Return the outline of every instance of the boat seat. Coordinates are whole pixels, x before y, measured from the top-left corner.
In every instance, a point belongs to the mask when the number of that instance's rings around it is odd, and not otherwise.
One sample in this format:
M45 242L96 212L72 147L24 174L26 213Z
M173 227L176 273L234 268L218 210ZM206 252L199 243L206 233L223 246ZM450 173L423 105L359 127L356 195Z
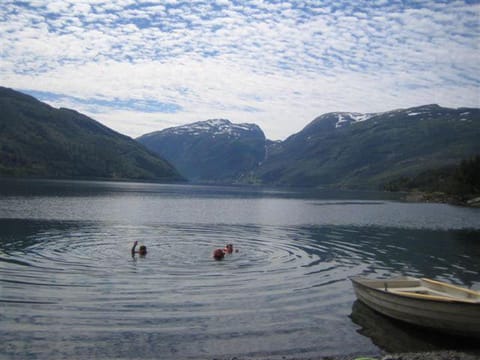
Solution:
M439 291L434 290L430 288L422 286L418 286L414 287L403 287L387 288L387 291L394 293L397 292L404 292L420 294L436 295L446 297L450 297L455 298L455 297L447 293Z
M431 290L431 289L421 286L415 286L413 287L387 287L387 290L390 291L395 292L393 291L412 292L427 292Z

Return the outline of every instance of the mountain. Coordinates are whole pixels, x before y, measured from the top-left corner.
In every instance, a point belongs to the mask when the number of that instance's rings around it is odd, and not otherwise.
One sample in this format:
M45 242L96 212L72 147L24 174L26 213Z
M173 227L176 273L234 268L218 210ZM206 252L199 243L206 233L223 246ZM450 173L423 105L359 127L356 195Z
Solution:
M0 87L0 175L15 176L26 176L64 178L92 178L173 181L182 179L174 167L127 136L122 135L75 111L63 108L56 109L29 96L8 88Z
M293 186L326 186L356 188L377 188L400 185L409 180L412 184L434 178L437 171L448 172L463 160L480 154L480 109L472 108L453 109L430 105L379 113L367 113L335 112L322 115L315 119L301 131L280 142L273 142L266 139L262 130L256 124L234 124L224 119L209 120L163 130L141 136L137 141L120 134L73 110L56 109L29 96L0 86L0 176L24 176L68 178L136 179L141 180L171 181L182 180L182 175L193 181L229 183L238 182Z
M458 164L463 159L480 153L480 109L464 108L454 109L444 108L436 105L423 106L380 113L363 114L339 112L325 114L315 119L302 130L271 148L265 161L256 169L255 174L261 182L267 184L301 186L332 186L364 188L376 188L396 178L416 174L422 171Z
M243 176L258 165L265 157L266 140L263 131L256 124L234 124L225 119L212 119L150 133L137 138L137 141L174 164L181 174L190 180L197 181L230 182L234 179Z

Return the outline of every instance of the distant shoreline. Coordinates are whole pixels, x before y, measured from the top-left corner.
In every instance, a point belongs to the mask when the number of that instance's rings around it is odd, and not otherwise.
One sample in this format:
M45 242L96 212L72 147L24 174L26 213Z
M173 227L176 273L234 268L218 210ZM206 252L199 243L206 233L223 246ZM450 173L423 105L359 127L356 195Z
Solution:
M458 206L462 206L476 208L480 208L480 196L475 195L467 198L461 198L457 196L451 195L441 192L432 192L412 191L408 192L404 195L404 199L409 202L439 203L444 203Z

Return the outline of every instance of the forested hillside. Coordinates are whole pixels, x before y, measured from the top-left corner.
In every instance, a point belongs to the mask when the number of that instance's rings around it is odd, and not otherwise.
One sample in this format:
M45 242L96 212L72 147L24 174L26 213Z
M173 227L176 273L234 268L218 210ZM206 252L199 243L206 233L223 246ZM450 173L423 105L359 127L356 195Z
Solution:
M0 176L28 176L58 178L86 178L131 179L167 181L181 180L181 176L171 164L157 156L129 137L120 134L73 110L65 109L56 109L29 96L7 88L0 88Z
M465 202L480 196L480 155L463 160L460 164L422 172L414 176L408 177L404 176L385 184L384 190L393 191L422 192L425 199L439 200L443 200L451 202Z
M325 186L378 189L396 178L413 176L427 170L438 169L456 165L462 160L480 153L480 109L463 108L459 109L444 108L437 105L429 105L375 114L331 113L320 116L298 133L293 135L270 151L269 156L257 170L256 175L263 183L280 185L311 186Z

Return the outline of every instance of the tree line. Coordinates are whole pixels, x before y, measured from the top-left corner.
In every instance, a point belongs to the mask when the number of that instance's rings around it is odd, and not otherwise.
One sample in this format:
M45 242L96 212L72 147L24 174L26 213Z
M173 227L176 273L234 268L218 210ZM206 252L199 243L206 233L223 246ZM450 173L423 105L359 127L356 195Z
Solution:
M386 191L409 191L438 192L457 197L458 199L463 200L480 195L480 155L475 155L470 158L462 160L460 164L439 169L425 171L415 176L409 177L404 176L389 182L383 186Z

